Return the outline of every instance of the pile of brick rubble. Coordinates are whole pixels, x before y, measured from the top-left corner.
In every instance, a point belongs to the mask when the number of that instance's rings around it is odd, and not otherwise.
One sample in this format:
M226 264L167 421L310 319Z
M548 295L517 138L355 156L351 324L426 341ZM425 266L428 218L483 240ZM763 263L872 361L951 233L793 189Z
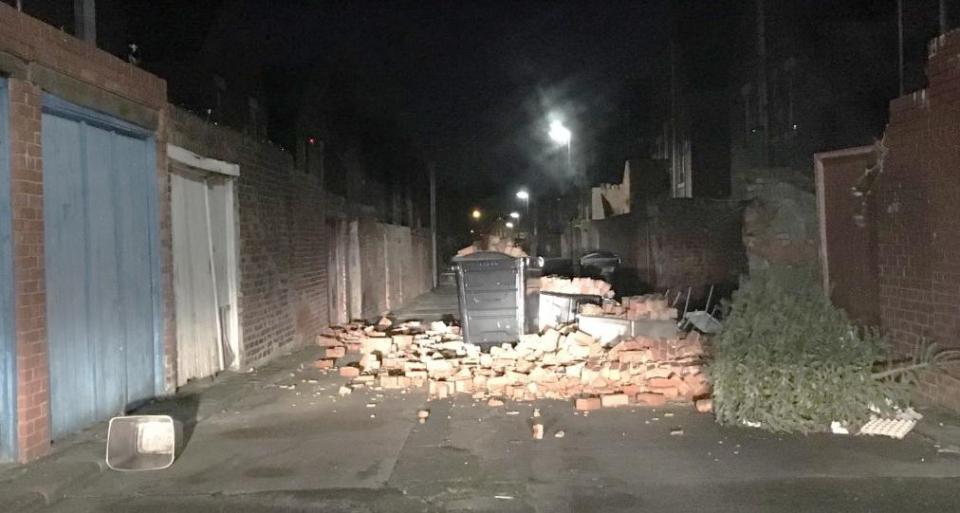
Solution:
M602 345L593 337L571 325L524 336L516 345L494 346L484 353L479 346L463 342L457 327L438 322L427 324L409 322L393 327L384 319L376 325L353 324L331 328L317 340L325 349L325 356L314 364L317 368L335 370L351 380L339 392L346 395L358 387L380 387L384 389L405 389L427 386L431 399L441 399L457 394L467 394L495 405L505 400L528 401L545 398L573 401L580 410L633 405L659 406L669 402L695 404L700 411L711 411L710 386L703 371L705 353L699 333L693 332L670 339L636 337L620 341L609 348Z
M585 315L614 317L632 320L677 320L678 310L670 306L666 298L659 294L648 294L644 295L623 297L621 301L610 299L604 300L602 306L588 303L580 305L580 313Z
M611 298L615 295L610 284L602 280L587 278L568 278L553 276L545 276L540 279L539 288L540 292L548 292L565 294L590 295L601 296L607 298Z

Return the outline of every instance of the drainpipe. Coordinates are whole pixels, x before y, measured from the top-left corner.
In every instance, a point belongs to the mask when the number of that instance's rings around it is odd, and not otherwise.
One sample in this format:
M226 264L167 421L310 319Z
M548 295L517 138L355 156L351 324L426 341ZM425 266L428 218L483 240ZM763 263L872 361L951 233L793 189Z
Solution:
M75 36L96 47L96 19L95 0L74 0L75 28Z
M940 36L946 33L948 29L948 16L947 11L946 0L939 0L939 16Z
M435 166L432 162L429 166L430 198L430 216L431 238L432 268L432 284L435 289L438 285L438 259L437 236L437 203Z
M903 23L903 5L902 0L897 0L897 15L898 37L898 62L899 96L903 96L904 92L904 46Z

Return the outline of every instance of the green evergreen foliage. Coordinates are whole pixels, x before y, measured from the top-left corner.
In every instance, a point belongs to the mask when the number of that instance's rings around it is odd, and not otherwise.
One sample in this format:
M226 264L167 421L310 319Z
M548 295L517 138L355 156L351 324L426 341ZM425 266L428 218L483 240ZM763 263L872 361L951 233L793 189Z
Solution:
M735 295L731 311L715 343L715 361L710 369L714 387L714 405L718 422L725 424L760 423L762 428L779 432L813 432L828 429L833 420L856 425L869 419L869 405L888 410L894 405L905 405L908 394L905 375L878 378L874 376L874 366L888 356L885 341L874 331L855 328L844 313L829 302L812 271L790 268L774 268L754 275Z

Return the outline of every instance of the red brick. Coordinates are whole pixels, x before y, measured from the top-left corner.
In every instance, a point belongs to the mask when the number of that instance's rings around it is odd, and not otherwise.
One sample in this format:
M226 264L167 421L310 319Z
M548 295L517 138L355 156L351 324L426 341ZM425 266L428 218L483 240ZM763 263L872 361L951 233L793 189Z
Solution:
M653 378L649 379L647 383L650 388L675 388L683 384L683 380L677 377L672 377L670 378Z
M666 404L666 398L664 395L656 393L642 393L637 395L635 399L637 403L643 405L657 407L662 406Z
M319 359L314 361L314 367L320 369L329 369L334 367L335 360L331 359Z
M343 346L336 347L327 347L325 350L325 358L341 358L345 356L346 352L346 348Z
M339 369L339 375L345 377L351 378L356 377L360 375L360 370L358 367L350 366L346 366Z
M584 411L599 410L602 406L602 402L600 398L594 397L587 397L583 398L577 398L575 404L577 410Z

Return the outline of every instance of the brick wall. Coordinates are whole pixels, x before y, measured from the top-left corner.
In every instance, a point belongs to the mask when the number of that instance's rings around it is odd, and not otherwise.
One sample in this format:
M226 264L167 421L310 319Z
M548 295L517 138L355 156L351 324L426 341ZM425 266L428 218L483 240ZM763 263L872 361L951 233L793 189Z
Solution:
M145 71L133 66L110 54L97 49L56 28L20 12L5 3L0 2L0 26L2 30L0 37L0 51L12 54L26 63L35 63L64 74L108 92L158 110L166 103L166 83Z
M653 219L655 223L654 228L653 252L657 277L656 284L658 289L677 289L691 287L695 299L704 297L710 285L736 284L740 275L746 272L746 256L741 237L742 207L737 203L696 199L660 201Z
M711 285L728 285L723 289L731 289L737 282L740 274L746 272L746 257L741 237L742 207L739 203L700 199L663 199L650 201L645 208L637 208L632 214L591 222L589 247L580 248L610 250L620 255L623 262L621 271L614 277L615 287L623 294L691 288L694 300L704 299Z
M47 360L46 319L46 298L44 280L43 176L42 171L40 90L35 85L12 78L9 82L10 110L11 195L12 203L15 297L16 310L15 317L17 348L18 390L17 398L18 420L19 458L23 461L33 460L49 450L49 380Z
M890 120L884 140L888 150L877 186L876 220L877 224L881 325L901 349L908 350L922 338L931 339L943 346L960 347L960 218L956 210L960 202L960 147L956 142L960 135L960 32L954 31L931 42L927 72L929 83L928 89L893 100L890 105Z
M203 156L227 161L240 165L240 176L237 182L240 244L240 319L243 339L242 366L255 365L273 356L280 350L312 339L328 321L325 225L325 197L321 192L319 178L294 168L292 156L276 147L247 137L229 129L213 126L182 110L170 106L168 121L170 142Z
M890 120L883 140L887 150L882 170L872 191L871 221L876 227L876 257L879 291L880 325L899 351L911 351L919 340L931 340L943 347L960 347L960 217L956 214L960 201L960 148L957 144L960 130L960 32L953 31L930 42L927 68L928 88L890 101ZM953 373L927 373L923 377L918 395L923 399L960 410L960 382L954 369Z

